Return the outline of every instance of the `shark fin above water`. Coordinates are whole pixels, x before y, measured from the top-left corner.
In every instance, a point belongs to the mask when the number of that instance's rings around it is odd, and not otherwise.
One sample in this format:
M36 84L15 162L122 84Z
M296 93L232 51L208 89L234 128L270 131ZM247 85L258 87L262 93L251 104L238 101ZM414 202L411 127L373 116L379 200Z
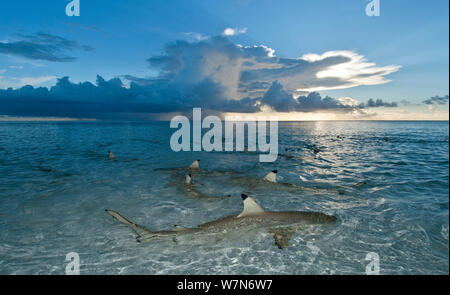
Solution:
M275 243L278 247L280 249L286 248L289 244L289 240L290 240L295 231L294 229L290 228L276 228L274 229L269 229L269 233L272 234L275 240Z
M191 184L192 180L192 175L191 174L187 174L185 180L185 184L189 184L187 185Z
M199 166L199 164L200 160L196 160L188 167L191 169L200 169Z
M272 170L274 171L269 172L263 179L270 182L276 183L277 181L276 182L276 177L278 170Z
M264 211L253 199L244 194L241 195L241 196L244 202L244 208L242 212L237 216L238 218L247 216L249 215L263 213Z

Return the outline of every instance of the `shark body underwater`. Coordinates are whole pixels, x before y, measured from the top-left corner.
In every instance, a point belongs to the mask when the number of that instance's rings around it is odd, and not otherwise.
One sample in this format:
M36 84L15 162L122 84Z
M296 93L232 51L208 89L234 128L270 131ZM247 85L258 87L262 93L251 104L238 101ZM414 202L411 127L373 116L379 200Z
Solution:
M145 228L130 221L116 212L111 210L104 210L116 219L132 228L137 234L137 242L147 242L155 239L170 238L177 242L184 237L188 240L192 241L200 237L212 238L217 240L232 232L236 232L254 230L258 232L267 232L272 235L278 248L283 249L289 245L289 241L297 228L303 225L324 224L331 224L337 221L337 217L318 212L285 211L277 212L264 211L253 199L242 193L244 208L240 214L226 217L202 224L192 228L187 228L176 225L170 230L159 231L153 232Z

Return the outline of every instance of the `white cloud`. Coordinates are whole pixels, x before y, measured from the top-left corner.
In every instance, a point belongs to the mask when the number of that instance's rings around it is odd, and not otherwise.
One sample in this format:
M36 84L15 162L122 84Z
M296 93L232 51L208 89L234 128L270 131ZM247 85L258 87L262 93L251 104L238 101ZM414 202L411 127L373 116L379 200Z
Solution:
M364 56L353 51L330 51L320 54L306 54L300 57L279 57L275 55L275 50L264 45L243 46L232 42L226 37L222 35L195 42L177 42L168 44L163 54L148 59L151 65L161 69L161 77L171 77L173 81L182 85L193 85L207 79L211 80L224 88L223 94L230 100L237 100L247 97L253 98L260 97L269 89L273 82L277 81L282 85L284 90L296 97L313 92L349 88L364 85L377 85L389 82L386 76L399 70L401 67L396 65L378 66L373 62L369 62ZM237 30L229 28L223 34L234 34Z
M45 82L46 82L57 79L56 78L56 76L43 76L39 77L28 77L18 78L19 83L23 85L30 85L35 86Z
M18 88L26 85L37 86L38 86L43 83L51 81L56 79L56 76L51 76L29 77L10 77L0 76L0 88L9 88L7 87Z
M317 72L315 76L319 79L334 78L338 78L346 82L342 85L328 86L305 87L297 89L300 91L321 91L326 90L348 88L363 85L377 85L391 82L385 76L398 71L402 66L394 65L381 67L377 67L375 63L367 61L365 57L353 51L328 51L321 55L315 54L307 54L302 56L301 59L310 62L319 62L328 58L337 57L347 57L349 61L333 65L332 65Z
M226 28L222 33L222 35L227 36L233 36L243 34L247 32L247 28Z
M194 41L200 41L205 40L209 38L209 36L204 35L200 33L194 32L185 32L187 33L183 33L189 38L187 39L192 39Z
M353 98L349 97L341 97L336 99L343 105L355 107L359 105L361 103L359 102Z

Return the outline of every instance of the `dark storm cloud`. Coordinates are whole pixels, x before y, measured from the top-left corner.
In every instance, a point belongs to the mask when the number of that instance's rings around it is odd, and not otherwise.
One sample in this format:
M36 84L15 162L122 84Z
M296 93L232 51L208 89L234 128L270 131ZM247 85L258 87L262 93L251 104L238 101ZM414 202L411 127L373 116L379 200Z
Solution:
M12 89L0 90L0 114L15 116L49 116L81 118L89 118L112 119L122 117L120 114L131 114L144 113L157 113L179 111L192 111L192 106L200 106L207 109L226 111L248 111L253 112L259 110L254 105L254 100L250 99L234 100L227 100L221 96L222 91L221 86L209 80L205 80L188 90L175 88L169 83L160 81L157 83L143 86L132 82L129 88L124 87L122 82L118 77L107 81L98 75L96 85L89 82L73 83L66 77L57 80L57 84L49 89L43 87L35 88L29 85L18 89Z

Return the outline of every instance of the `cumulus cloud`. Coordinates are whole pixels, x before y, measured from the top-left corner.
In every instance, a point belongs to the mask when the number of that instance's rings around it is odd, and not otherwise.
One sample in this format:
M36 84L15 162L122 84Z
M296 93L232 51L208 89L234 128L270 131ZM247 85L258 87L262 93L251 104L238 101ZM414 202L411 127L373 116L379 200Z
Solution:
M191 43L184 41L179 41L166 45L163 54L151 57L149 61L151 66L160 68L164 76L173 78L174 81L183 81L189 83L201 80L206 77L210 77L216 82L227 87L228 95L231 99L239 99L245 97L256 97L267 91L273 81L278 80L288 92L300 95L315 91L321 91L354 87L362 85L377 85L389 82L386 76L399 70L400 66L393 65L381 67L376 66L374 62L368 62L366 58L352 51L331 51L320 55L314 54L308 54L298 58L283 58L275 56L275 50L263 45L251 46L243 46L232 43L227 37L218 36L209 39Z
M0 53L20 56L23 57L34 60L43 60L55 62L72 62L76 60L76 57L68 55L68 53L77 49L81 49L87 51L94 51L92 47L85 45L80 46L76 41L69 40L62 37L41 32L36 33L38 34L30 35L20 35L18 40L12 41L6 41L0 42Z
M209 80L205 80L190 89L176 88L170 83L159 81L154 84L143 86L133 82L127 88L119 78L105 80L101 76L97 76L96 84L88 82L72 83L67 76L57 80L56 85L50 88L42 87L35 88L29 85L17 89L9 88L5 90L0 90L0 109L2 115L21 116L42 116L109 119L120 118L136 118L136 114L142 113L187 112L192 111L192 106L200 106L206 109L225 111L239 111L243 110L254 112L258 110L252 99L244 99L237 101L223 99L221 86Z
M226 28L222 33L222 35L227 36L233 36L237 35L244 34L247 32L247 28Z
M147 78L125 75L121 77L130 82L127 86L118 78L106 80L99 76L95 84L89 82L73 83L66 77L57 80L57 84L49 89L26 86L19 89L0 90L0 109L7 115L52 116L89 118L113 118L123 114L178 112L190 112L194 106L219 112L258 112L262 110L271 110L281 112L308 112L325 110L343 112L360 112L364 109L380 107L397 107L396 103L385 102L378 99L361 102L349 97L333 98L328 96L322 97L315 89L323 90L386 83L385 76L399 68L395 66L379 67L354 52L335 51L317 55L305 55L299 58L281 58L276 56L274 50L264 45L247 46L237 45L224 36L218 36L191 42L181 40L166 44L162 54L152 56L147 60L150 66L160 70L159 76ZM72 48L73 43L64 43L63 47Z
M386 106L393 107L394 104L384 103L380 100L370 100L366 103L359 103L351 98L341 98L321 97L319 93L314 92L307 95L294 98L291 94L284 90L281 84L277 81L273 82L269 89L262 97L254 98L244 98L240 100L230 100L223 96L225 92L222 86L209 79L205 79L189 89L172 83L167 80L157 80L153 83L139 85L133 82L126 88L121 79L117 78L106 80L99 75L95 84L89 82L73 83L66 77L57 80L57 84L49 89L45 87L34 88L30 85L15 89L0 90L0 107L3 115L22 116L55 116L77 118L94 118L105 119L124 118L127 113L129 118L136 118L135 115L141 113L191 112L193 107L201 107L205 109L223 112L258 112L265 109L281 112L304 112L332 110L352 112L366 108Z
M369 99L366 103L361 106L370 108L377 107L397 107L398 105L398 103L394 102L385 102L381 99L375 99L377 100L371 99Z
M434 96L430 98L423 101L424 104L431 105L444 105L448 103L449 99L449 95L444 95L446 96Z
M271 108L273 110L279 112L308 112L315 111L334 110L349 111L360 110L366 108L389 107L397 107L397 102L389 103L379 99L370 99L365 103L360 103L354 99L349 97L339 98L333 98L328 96L322 97L318 92L312 92L307 95L299 96L295 98L293 95L284 90L282 85L277 81L275 80L260 101L261 104Z

